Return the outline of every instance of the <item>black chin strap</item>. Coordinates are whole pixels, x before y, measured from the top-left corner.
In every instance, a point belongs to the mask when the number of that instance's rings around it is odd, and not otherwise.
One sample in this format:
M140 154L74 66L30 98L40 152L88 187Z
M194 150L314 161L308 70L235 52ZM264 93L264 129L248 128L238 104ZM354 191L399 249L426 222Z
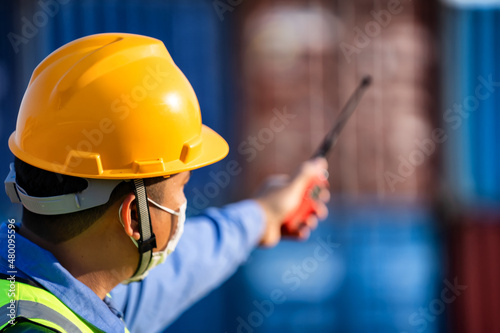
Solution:
M149 211L149 207L147 197L146 188L142 179L134 179L133 183L134 185L134 191L136 198L136 202L138 215L140 238L137 242L138 244L138 249L140 256L139 264L133 277L142 275L145 272L152 257L152 251L156 246L156 239L152 229Z

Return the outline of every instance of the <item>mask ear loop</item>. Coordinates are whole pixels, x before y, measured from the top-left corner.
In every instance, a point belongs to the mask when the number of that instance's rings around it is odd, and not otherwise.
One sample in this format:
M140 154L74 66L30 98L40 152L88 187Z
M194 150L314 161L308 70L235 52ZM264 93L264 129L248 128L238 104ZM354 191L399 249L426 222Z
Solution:
M123 227L124 225L124 223L121 216L122 215L123 203L123 201L119 208L118 214L119 220L122 225Z
M148 201L158 208L173 215L178 216L180 215L180 212L177 212L169 208L163 206L159 204L152 200L153 199L148 198Z
M169 242L167 243L167 247L165 250L167 251L172 247L172 242L176 244L173 245L174 247L177 245L179 234L183 232L183 228L184 221L179 221L177 222L175 230L171 231L169 238L170 238ZM168 213L178 217L179 218L183 213L184 211L184 220L185 218L185 207L187 206L187 202L181 205L180 211L178 212L166 207L159 204L152 200L153 199L148 198L148 201L158 208ZM172 250L168 253L170 253L174 250Z

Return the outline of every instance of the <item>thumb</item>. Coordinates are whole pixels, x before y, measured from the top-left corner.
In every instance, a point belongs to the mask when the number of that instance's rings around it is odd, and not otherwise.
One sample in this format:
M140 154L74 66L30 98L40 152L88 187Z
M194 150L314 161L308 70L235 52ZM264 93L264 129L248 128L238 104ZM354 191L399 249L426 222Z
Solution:
M328 177L328 171L327 173L328 164L325 158L319 157L303 162L301 166L292 179L292 185L293 190L301 191L305 191L305 190L312 178L318 177L323 180L326 180Z

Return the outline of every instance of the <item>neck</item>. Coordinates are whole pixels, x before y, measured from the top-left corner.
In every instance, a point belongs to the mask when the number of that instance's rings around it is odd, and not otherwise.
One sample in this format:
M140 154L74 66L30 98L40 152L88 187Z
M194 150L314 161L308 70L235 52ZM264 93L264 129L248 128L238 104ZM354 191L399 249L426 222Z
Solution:
M42 239L26 228L22 228L21 234L31 241L52 253L63 267L74 277L92 290L96 295L102 299L115 287L122 281L131 276L134 272L133 264L127 263L125 259L131 257L126 255L129 252L118 245L125 243L130 246L130 241L125 242L121 239L121 235L114 237L113 228L110 228L107 223L101 223L97 222L79 236L67 241L57 244L50 243ZM120 232L124 234L123 229Z
M88 244L81 244L78 241L74 242L69 242L59 245L51 251L60 263L64 267L78 280L84 284L92 290L102 299L115 287L127 277L122 275L123 268L116 264L102 247L96 246L92 246Z

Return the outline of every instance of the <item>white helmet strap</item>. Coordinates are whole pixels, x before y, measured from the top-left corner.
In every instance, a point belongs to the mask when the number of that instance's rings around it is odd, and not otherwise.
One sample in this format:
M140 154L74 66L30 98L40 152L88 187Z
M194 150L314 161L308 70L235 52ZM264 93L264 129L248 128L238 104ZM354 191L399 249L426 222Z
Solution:
M22 203L25 208L30 211L42 215L58 215L76 212L102 205L109 201L113 189L124 180L114 180L86 179L88 185L86 189L81 192L48 197L37 197L29 196L26 191L17 184L14 163L10 163L10 171L4 182L6 192L12 203ZM140 260L134 276L140 276L145 272L152 257L153 249L157 246L155 236L152 230L146 188L142 179L134 179L133 182L134 193L136 197L140 237L138 241L138 249L140 256Z
M6 192L12 203L22 203L26 209L34 213L42 215L56 215L72 213L84 210L102 205L109 201L110 196L115 187L124 180L119 180L85 179L88 184L87 188L81 192L48 197L36 197L28 195L26 191L16 183L16 175L14 167L14 163L10 163L10 171L4 182Z

